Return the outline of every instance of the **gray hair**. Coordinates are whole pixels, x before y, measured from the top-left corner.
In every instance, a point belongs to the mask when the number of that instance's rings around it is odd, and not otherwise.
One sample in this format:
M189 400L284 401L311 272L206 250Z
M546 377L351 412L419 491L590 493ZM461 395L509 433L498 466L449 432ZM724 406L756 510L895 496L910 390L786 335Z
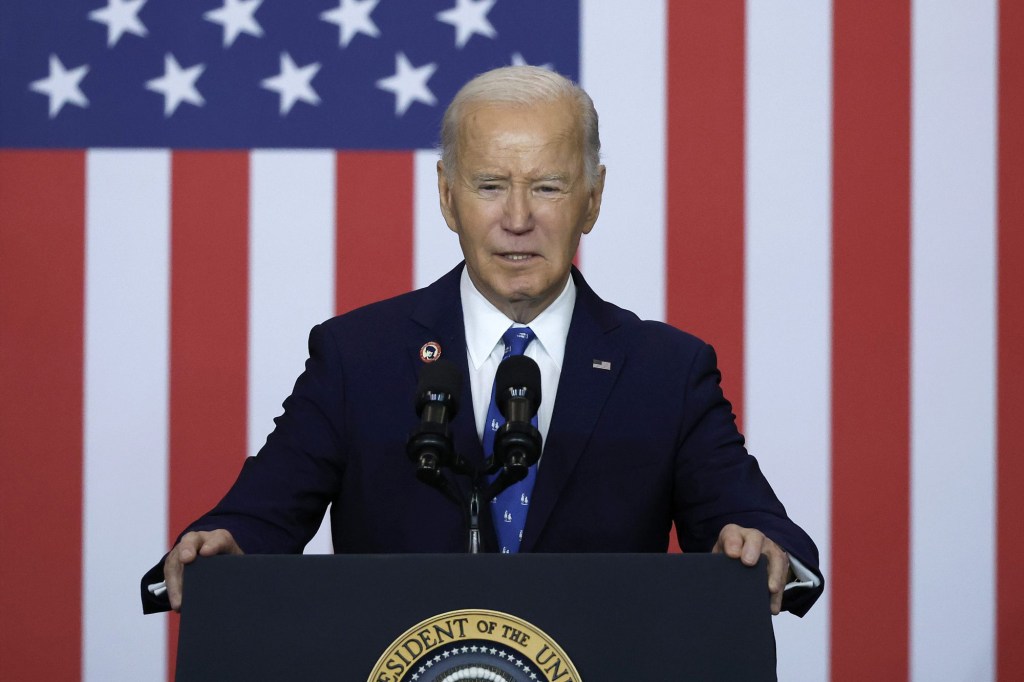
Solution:
M494 103L524 106L567 99L575 103L584 140L584 167L587 181L592 187L599 177L600 143L597 113L591 98L579 85L559 74L538 66L509 66L491 70L477 76L464 85L455 96L444 114L441 130L441 156L448 181L453 181L458 159L459 131L466 106L477 103Z

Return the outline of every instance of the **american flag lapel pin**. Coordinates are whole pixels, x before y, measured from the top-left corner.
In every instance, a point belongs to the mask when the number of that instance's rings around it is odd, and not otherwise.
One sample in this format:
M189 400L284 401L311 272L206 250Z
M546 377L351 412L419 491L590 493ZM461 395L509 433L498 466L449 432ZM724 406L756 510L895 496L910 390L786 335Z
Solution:
M608 371L612 370L610 361L594 359L592 362L592 368L597 369Z

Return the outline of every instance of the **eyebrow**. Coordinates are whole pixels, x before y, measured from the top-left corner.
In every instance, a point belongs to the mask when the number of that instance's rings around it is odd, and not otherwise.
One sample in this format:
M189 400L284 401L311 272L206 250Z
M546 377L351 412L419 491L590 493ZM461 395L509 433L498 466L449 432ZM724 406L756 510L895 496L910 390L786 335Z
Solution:
M566 183L570 182L569 175L562 173L551 173L529 179L531 183L559 182ZM471 181L475 183L483 182L504 181L508 180L508 176L503 174L483 172L475 174L471 176Z
M551 174L543 175L533 180L533 182L569 182L569 177L563 173L553 173Z
M480 173L472 175L471 179L475 182L503 180L507 178L500 174L494 173Z

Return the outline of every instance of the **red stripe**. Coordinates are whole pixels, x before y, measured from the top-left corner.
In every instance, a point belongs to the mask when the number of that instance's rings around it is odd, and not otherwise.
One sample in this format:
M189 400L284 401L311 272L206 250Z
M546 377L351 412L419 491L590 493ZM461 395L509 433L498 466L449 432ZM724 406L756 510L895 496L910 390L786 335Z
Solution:
M85 162L83 152L2 151L0 155L0 375L7 390L0 392L0 432L4 448L0 463L0 502L3 506L0 540L5 555L0 570L0 680L73 680L81 675L82 504L83 398L84 222Z
M409 291L412 286L413 254L413 204L414 178L412 154L407 152L346 152L337 153L337 188L336 309L339 314L363 305Z
M715 347L723 377L723 388L738 418L742 415L743 383L744 256L744 110L745 4L738 0L683 0L668 4L666 212L666 321L697 335ZM670 551L679 551L674 531L670 541Z
M1024 497L1020 494L1024 486L1024 400L1024 255L1024 6L1020 2L1000 2L999 44L998 217L999 221L998 344L997 519L997 671L999 680L1024 679L1024 571Z
M744 263L744 96L745 25L744 3L739 0L687 0L668 4L667 164L666 317L669 323L695 334L715 346L723 376L723 386L738 416L742 414L743 378Z
M171 542L187 524L212 507L235 480L246 452L248 313L248 205L249 165L247 152L177 152L172 157L170 356L170 415L169 530ZM169 679L173 679L178 623L175 616L169 629Z
M834 4L833 195L833 340L832 592L831 665L833 679L905 679L908 673L909 535L909 452L910 64L910 0L839 1Z

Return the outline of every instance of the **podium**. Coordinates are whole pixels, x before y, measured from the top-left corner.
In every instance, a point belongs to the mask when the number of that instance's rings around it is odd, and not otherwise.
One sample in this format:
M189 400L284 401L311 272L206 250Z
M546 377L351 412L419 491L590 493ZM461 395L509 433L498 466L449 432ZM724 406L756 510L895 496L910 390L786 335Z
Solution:
M346 555L324 556L262 555L204 557L186 568L177 665L177 680L312 680L393 682L473 679L605 682L672 680L776 680L776 659L764 560L754 569L718 554L487 554L483 555ZM489 678L454 672L459 665L462 670L487 669Z

